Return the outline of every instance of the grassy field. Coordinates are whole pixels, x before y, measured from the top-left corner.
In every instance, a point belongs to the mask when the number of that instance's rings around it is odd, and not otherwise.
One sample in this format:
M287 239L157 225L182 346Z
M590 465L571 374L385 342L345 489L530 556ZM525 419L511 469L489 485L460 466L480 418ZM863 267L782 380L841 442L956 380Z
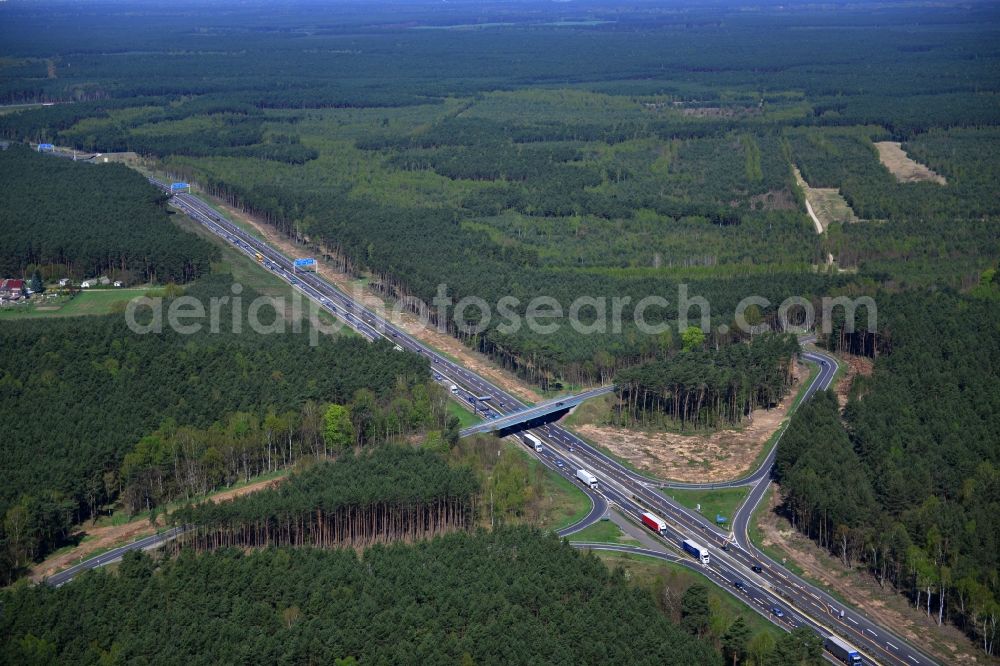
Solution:
M609 520L602 520L582 530L571 535L570 539L575 542L602 543L609 543L613 544L624 543L635 543L635 540L625 534L617 524Z
M72 298L63 296L43 300L36 297L23 304L8 306L0 309L0 320L11 319L61 317L96 315L104 315L123 311L126 303L131 299L142 295L149 290L144 289L105 289L82 291Z
M727 627L738 616L742 616L754 635L759 632L771 633L776 639L784 632L731 595L723 591L712 581L706 577L683 566L649 557L627 553L600 552L596 555L611 568L621 566L629 575L634 584L653 591L665 582L674 590L685 589L695 584L701 584L708 588L711 612Z
M748 486L738 488L726 488L703 490L690 490L662 489L662 493L674 499L686 507L693 509L700 505L700 513L710 520L714 521L717 514L721 514L727 518L731 519L739 505L744 500L749 490Z

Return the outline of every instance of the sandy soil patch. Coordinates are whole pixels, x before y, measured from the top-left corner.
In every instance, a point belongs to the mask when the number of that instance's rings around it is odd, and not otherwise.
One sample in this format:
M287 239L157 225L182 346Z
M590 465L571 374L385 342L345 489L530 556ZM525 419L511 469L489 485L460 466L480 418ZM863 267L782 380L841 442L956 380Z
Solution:
M720 482L740 478L750 471L765 444L787 415L798 391L794 389L777 407L769 410L754 410L749 422L739 429L727 429L705 434L686 435L656 431L646 431L593 424L582 424L572 428L586 438L598 444L643 472L659 478L687 482ZM808 377L808 370L797 364L794 374L799 382Z
M944 185L948 184L946 179L926 166L915 161L906 154L899 142L884 141L873 143L878 151L880 161L899 181L904 183L925 181Z
M148 520L139 520L120 525L101 527L93 527L86 525L77 526L73 534L82 538L85 535L91 538L72 549L52 556L31 569L30 578L37 582L75 564L100 550L112 548L152 534L160 527L166 526L165 516L158 517L156 526L150 524ZM284 479L282 477L257 482L211 495L208 499L216 502L225 501L265 489L275 488Z
M868 358L844 354L838 354L837 359L846 369L837 384L835 390L841 409L845 407L847 403L850 390L855 378L859 376L871 376L874 371L874 361Z
M942 663L957 664L970 664L982 662L964 635L954 627L947 625L940 627L923 613L909 605L905 597L898 594L889 586L882 588L866 572L846 568L840 560L830 555L794 529L789 522L774 512L780 501L780 493L774 492L767 511L761 513L760 524L763 546L774 546L781 550L812 579L834 590L854 607L862 609L868 617L885 626L891 627L895 633L934 656Z
M818 228L818 233L822 233L833 222L853 223L859 221L859 219L843 197L837 188L813 188L807 184L796 166L794 172L798 186L804 191L807 203L807 211Z
M522 400L533 403L543 400L542 395L512 374L499 369L486 357L470 350L453 337L430 326L422 326L418 318L408 313L391 317L392 323L402 327L412 336L459 361L462 365ZM362 288L354 277L336 270L321 260L317 271L321 276L372 309L391 315L391 310L384 301L369 290ZM239 210L213 199L214 203L232 217L251 226L270 244L290 256L300 255L303 249L264 222Z

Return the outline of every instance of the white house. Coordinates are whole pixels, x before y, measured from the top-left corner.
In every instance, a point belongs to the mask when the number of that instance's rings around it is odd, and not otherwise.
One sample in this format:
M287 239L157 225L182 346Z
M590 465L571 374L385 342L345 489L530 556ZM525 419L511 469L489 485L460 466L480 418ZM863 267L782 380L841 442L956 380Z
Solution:
M63 287L67 286L69 282L69 278L63 278L58 281L59 286Z
M84 280L81 284L81 288L86 289L91 287L94 286L94 281L90 280Z
M118 280L115 280L113 284L114 287L122 287L124 286L122 281Z

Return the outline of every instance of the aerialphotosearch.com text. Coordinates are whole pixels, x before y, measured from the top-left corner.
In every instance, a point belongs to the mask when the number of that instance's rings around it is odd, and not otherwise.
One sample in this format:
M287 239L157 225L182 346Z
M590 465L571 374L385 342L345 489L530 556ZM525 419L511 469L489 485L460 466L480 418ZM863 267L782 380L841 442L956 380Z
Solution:
M455 331L468 335L481 334L493 327L501 334L514 335L525 329L538 336L553 335L567 327L582 335L622 333L628 326L645 335L659 335L669 330L683 332L693 325L709 335L713 330L713 311L706 297L691 294L687 284L679 284L673 300L656 293L637 299L627 296L579 296L567 305L552 296L538 295L526 301L509 294L492 303L475 295L454 299L442 283L430 304L413 297L400 298L387 307L382 301L360 308L367 294L360 287L346 298L335 292L309 299L296 289L290 298L261 295L245 300L242 285L234 283L227 294L201 299L188 295L171 298L140 296L129 302L124 313L128 327L137 334L162 333L166 328L184 336L207 331L211 333L308 334L310 344L317 345L321 336L361 325L385 334L386 322L406 322L444 332ZM818 302L794 295L776 304L759 294L744 297L726 317L716 317L715 331L724 335L736 329L749 335L775 330L797 333L813 331L829 334L836 320L842 321L846 332L853 332L857 314L863 313L867 330L876 330L878 308L872 297L824 297ZM773 325L766 322L761 313L772 312Z

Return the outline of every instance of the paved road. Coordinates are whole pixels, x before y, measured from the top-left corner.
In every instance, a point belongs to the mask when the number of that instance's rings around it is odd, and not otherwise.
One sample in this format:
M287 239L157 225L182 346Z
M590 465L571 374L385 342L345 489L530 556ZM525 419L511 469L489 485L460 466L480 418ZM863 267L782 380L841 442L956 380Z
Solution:
M622 513L637 521L643 511L653 511L669 524L661 538L665 549L676 549L683 539L694 538L710 550L710 564L701 569L708 577L737 595L758 612L778 606L785 612L782 619L769 613L770 620L786 629L803 624L822 634L836 633L862 649L866 662L918 666L934 661L888 631L795 576L757 551L747 539L746 528L753 509L769 484L773 450L760 468L746 478L725 485L753 485L750 498L733 518L741 528L736 535L729 535L697 513L693 513L660 492L663 482L628 469L554 422L531 431L545 443L539 458L556 473L575 481L575 469L587 469L599 478L598 490L584 489L593 505L585 519L559 532L566 536L598 521L612 502ZM429 357L437 381L458 387L455 397L473 405L479 404L475 396L489 396L492 417L528 408L512 395L424 345L316 275L294 273L291 259L234 225L200 199L187 193L173 195L172 204L250 256L263 255L263 264L368 339L386 338L403 348ZM807 389L809 395L830 385L837 364L823 353L805 352L802 357L821 366L821 371ZM151 179L156 185L168 192L167 184Z
M84 561L49 577L44 581L53 586L58 587L71 580L80 573L107 565L121 560L125 553L135 550L147 550L156 548L172 540L184 531L182 527L176 527L164 531L158 534L148 536L126 545L116 548Z

